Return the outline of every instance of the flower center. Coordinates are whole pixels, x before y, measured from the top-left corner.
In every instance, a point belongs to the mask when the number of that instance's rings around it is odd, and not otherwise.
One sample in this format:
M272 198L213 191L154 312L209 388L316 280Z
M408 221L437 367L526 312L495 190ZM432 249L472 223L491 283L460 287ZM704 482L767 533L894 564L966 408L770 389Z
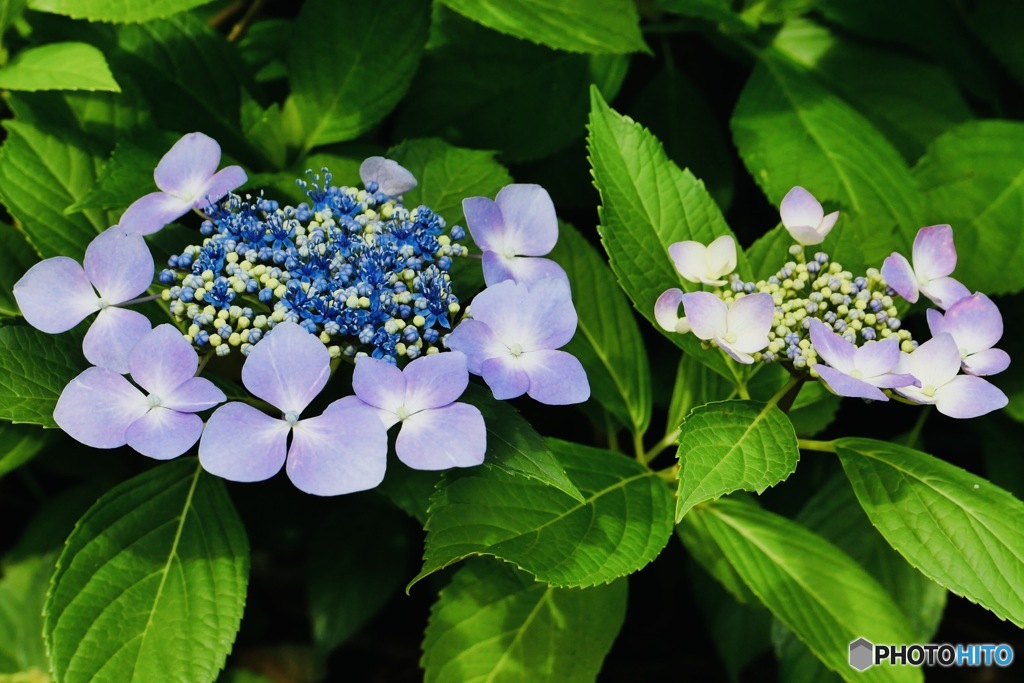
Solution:
M403 404L396 410L396 414L401 422L406 419L411 416L412 412Z
M961 359L965 359L969 354L969 350L965 347L961 347L959 348Z
M284 419L291 428L299 421L299 411L289 411L284 415Z
M723 337L724 341L728 343L734 343L737 338L735 333L729 330Z
M516 257L516 253L514 248L508 246L504 248L503 255L509 259Z
M853 369L849 374L850 377L860 380L863 376L861 371L858 369Z
M924 395L930 398L934 396L936 389L935 385L925 385L921 390Z
M103 297L99 297L97 303L99 310L102 310L111 305L110 302L106 301Z
M147 397L147 403L151 409L161 405L161 399L158 395L154 394L149 394Z
M511 354L515 357L519 357L523 352L522 346L518 343L513 343L509 348Z

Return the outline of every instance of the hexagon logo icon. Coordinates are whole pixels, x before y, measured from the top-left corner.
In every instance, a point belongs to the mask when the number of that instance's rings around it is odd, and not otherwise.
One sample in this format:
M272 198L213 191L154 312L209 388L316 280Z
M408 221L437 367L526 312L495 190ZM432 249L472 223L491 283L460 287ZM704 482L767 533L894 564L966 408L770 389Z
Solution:
M868 641L864 638L859 638L849 644L849 665L859 671L863 671L873 665L873 644Z

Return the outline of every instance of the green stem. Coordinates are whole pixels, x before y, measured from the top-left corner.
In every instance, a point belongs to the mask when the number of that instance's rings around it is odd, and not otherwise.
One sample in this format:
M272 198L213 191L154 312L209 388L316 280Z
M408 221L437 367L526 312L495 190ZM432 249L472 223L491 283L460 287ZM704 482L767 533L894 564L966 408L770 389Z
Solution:
M671 484L673 484L677 481L678 463L671 466L654 472L658 477Z
M644 465L646 462L644 458L646 454L644 449L643 440L643 433L637 432L633 432L633 443L635 458Z
M798 447L803 450L831 453L836 453L835 448L834 441L826 441L807 439L798 439Z
M215 354L216 356L215 352L208 352L200 357L199 364L195 376L200 376L208 363Z
M652 461L666 449L676 444L678 438L681 430L677 428L665 435L662 440L650 449L637 458L643 464L648 464Z
M924 405L920 411L919 415L912 429L909 433L904 443L909 447L913 448L919 439L925 423L930 414L929 405Z

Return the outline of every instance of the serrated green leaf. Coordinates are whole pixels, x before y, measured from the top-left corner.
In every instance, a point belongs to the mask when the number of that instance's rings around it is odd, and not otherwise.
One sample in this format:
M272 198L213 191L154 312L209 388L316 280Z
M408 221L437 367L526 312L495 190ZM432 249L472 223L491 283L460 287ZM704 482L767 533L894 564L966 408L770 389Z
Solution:
M85 19L91 21L126 23L144 22L167 17L211 2L211 0L147 0L143 2L126 2L122 0L29 0L29 7L34 10L64 15L77 19Z
M860 673L848 665L848 644L860 636L877 643L912 643L913 632L903 615L880 585L841 550L799 524L755 506L728 500L720 500L697 508L684 519L687 525L693 517L707 529L706 538L711 539L742 581L779 620L792 630L832 670L848 681L922 681L921 670L911 667L872 667Z
M32 459L49 445L52 440L52 432L46 432L33 425L15 425L0 422L0 478L17 469Z
M52 553L24 558L14 563L3 563L3 577L0 581L0 673L11 674L33 670L46 671L48 666L42 634L42 611L56 555Z
M708 404L695 408L682 423L678 439L679 481L675 515L677 522L695 505L738 490L762 492L787 478L796 468L799 458L799 450L792 424L774 402L760 403L752 401L734 400Z
M68 214L87 209L111 209L122 212L137 199L156 190L152 173L162 157L180 137L174 133L153 133L119 140L91 190L64 211Z
M0 88L11 90L35 91L42 90L76 90L120 92L120 88L110 71L103 54L91 45L75 42L47 44L22 51L9 63L0 69Z
M971 288L992 294L1018 291L1024 288L1024 244L1019 227L1024 219L1024 160L1014 152L1024 144L1024 122L986 120L969 122L952 129L934 141L914 170L914 176L923 191L928 209L925 225L945 223L953 226L958 259L955 276ZM993 269L992 262L996 254L1002 267Z
M628 582L622 580L584 590L557 588L535 581L529 574L493 561L475 560L462 567L442 591L432 609L424 640L422 665L427 683L440 683L445 681L511 683L527 680L538 683L583 683L594 680L625 618Z
M979 604L1002 618L1024 627L1024 504L1006 491L983 479L925 453L895 444L867 439L846 438L835 441L836 451L858 499L871 522L886 539L911 565L952 592Z
M490 391L472 383L460 400L475 406L481 411L485 421L487 432L487 447L484 466L515 476L528 478L557 490L583 503L583 495L567 475L562 464L551 447L514 408L506 402L494 399Z
M578 357L587 371L592 397L636 433L643 433L651 420L651 405L650 370L642 338L627 299L615 283L613 274L596 249L570 224L561 223L558 243L549 256L562 265L568 275L579 320L578 331L565 350Z
M669 288L680 287L687 292L700 287L681 278L668 254L668 246L682 240L694 240L707 244L720 236L732 233L721 212L699 180L686 170L681 170L667 156L661 143L645 128L611 109L596 90L592 87L588 148L596 186L601 194L600 233L614 273L639 312L661 330L654 320L654 303ZM701 351L699 341L692 335L665 333L675 344L727 378L734 376L722 353ZM738 253L738 271L745 275L748 269L744 255Z
M606 583L644 567L656 557L667 542L672 530L672 495L662 480L654 473L633 460L611 452L552 439L548 441L570 477L584 496L582 502L539 482L492 469L478 468L450 477L432 498L424 554L424 567L413 583L448 565L474 555L491 555L512 563L554 587L583 587Z
M50 335L26 326L0 326L0 418L17 423L29 423L56 428L52 413L56 402L67 383L88 366L81 353L82 334L66 333L59 335Z
M193 458L163 464L116 487L98 501L80 520L61 553L46 605L45 633L53 671L60 681L148 681L163 680L214 681L232 645L241 620L248 578L249 549L244 527L220 479L205 474Z
M287 62L294 103L303 123L303 140L298 141L304 151L316 146L353 139L369 129L394 108L406 91L418 67L423 47L427 39L430 16L430 3L425 0L396 0L387 4L369 0L353 0L340 4L332 0L311 0L304 3L294 25L295 35L320 35L325 26L342 27L356 20L359 29L346 33L345 39L327 38L312 45L306 40L291 41Z
M22 233L6 223L0 223L0 252L5 256L0 262L0 316L14 317L20 315L20 310L13 296L13 286L31 266L39 260L37 255Z
M632 0L583 0L568 3L557 0L441 0L443 4L476 22L503 33L561 50L588 53L610 53L649 52L639 28L639 16Z

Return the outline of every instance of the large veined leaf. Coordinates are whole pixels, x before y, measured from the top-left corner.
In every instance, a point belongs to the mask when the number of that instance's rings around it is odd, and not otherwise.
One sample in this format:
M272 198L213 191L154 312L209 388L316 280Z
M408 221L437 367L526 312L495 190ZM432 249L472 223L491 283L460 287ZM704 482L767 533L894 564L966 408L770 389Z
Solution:
M18 305L13 296L13 286L30 267L37 261L38 257L21 232L9 225L0 222L0 252L5 256L0 262L0 316L16 317L20 313Z
M311 43L301 39L292 40L288 54L288 72L293 94L292 104L298 112L303 128L302 149L307 150L314 146L353 139L373 126L399 102L416 71L428 33L431 4L425 0L399 0L383 3L372 0L351 0L342 4L331 0L312 0L304 3L296 21L294 35L322 35L323 28L349 25L354 29L343 36L326 36Z
M576 334L565 350L578 356L587 371L592 397L636 433L643 433L649 424L651 412L650 370L642 338L627 299L616 285L612 272L594 247L572 225L561 223L558 243L549 256L562 265L568 275L579 320Z
M90 21L129 23L143 22L165 17L212 2L209 0L148 0L144 2L125 2L121 0L29 0L29 7L33 10L65 15L77 19L86 19Z
M11 90L83 90L94 91L99 90L120 92L120 87L114 79L102 53L92 45L76 42L46 44L20 52L17 57L0 70L0 88Z
M925 453L892 443L858 438L846 438L835 441L836 451L857 497L872 523L893 547L920 571L951 591L983 606L1002 618L1024 627L1024 504L1006 491L983 479Z
M446 566L474 555L492 555L514 564L552 586L583 587L606 583L637 570L651 562L665 546L672 532L672 499L670 491L656 474L634 461L616 453L555 440L548 441L583 497L582 502L537 481L486 468L476 468L448 478L431 500L424 554L424 567L414 582Z
M684 520L685 526L693 516L706 530L706 538L712 539L735 573L755 596L784 624L789 628L831 669L848 681L922 681L921 670L911 667L872 667L860 673L848 664L848 644L862 636L873 643L912 643L913 632L902 613L878 582L841 550L799 524L753 505L730 500L720 500L697 507Z
M31 423L48 427L56 427L53 417L53 410L65 385L88 366L81 353L81 335L73 332L52 336L27 326L11 326L0 326L0 418L17 423Z
M710 402L726 400L735 396L735 388L721 376L695 360L692 356L683 354L680 357L667 416L666 432L673 442L678 441L675 433L691 410Z
M424 654L421 663L425 670L425 681L441 683L445 681L511 683L527 680L538 682L565 683L593 681L623 622L626 610L627 582L623 580L582 590L551 587L508 565L486 560L473 560L462 567L440 594L432 610L423 645Z
M48 667L42 633L42 610L56 554L52 553L24 558L12 563L4 562L0 583L0 674L11 674L46 671Z
M557 0L442 0L443 4L475 21L495 30L561 50L592 53L623 53L647 50L640 31L638 13L632 0L577 0L573 2L561 2Z
M926 224L948 223L953 227L958 259L955 276L971 288L992 294L1018 291L1024 287L1024 240L1019 229L1024 219L1024 158L1012 151L1024 144L1024 122L987 120L969 122L956 127L935 140L914 170L914 176L924 193L927 207ZM992 264L997 257L1000 267L994 268Z
M694 409L683 421L678 439L679 481L676 508L677 523L694 505L739 490L762 492L787 478L796 468L800 456L793 425L773 401L768 403L734 400L707 404Z
M205 474L193 458L163 464L116 487L98 501L80 520L61 553L46 606L45 633L53 671L59 681L153 681L160 680L215 681L238 631L244 605L249 565L249 549L244 527L220 479Z

